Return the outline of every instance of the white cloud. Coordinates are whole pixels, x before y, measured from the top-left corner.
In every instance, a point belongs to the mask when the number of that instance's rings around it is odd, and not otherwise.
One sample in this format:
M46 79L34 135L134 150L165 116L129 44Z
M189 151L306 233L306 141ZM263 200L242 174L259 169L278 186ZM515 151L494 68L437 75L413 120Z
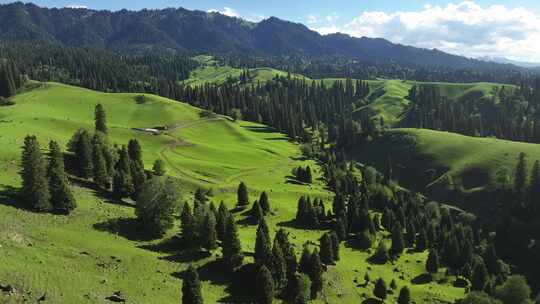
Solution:
M321 18L321 17L312 14L307 16L307 24L314 30L324 35L327 34L339 32L340 28L336 25L336 21L341 17L334 12L330 15L325 16Z
M319 20L318 16L311 14L307 16L307 23L310 24L315 24L319 22Z
M67 6L66 7L66 8L75 9L88 9L88 7L84 5L69 5Z
M225 7L221 10L214 9L208 10L208 12L219 13L226 16L233 17L240 17L239 13L234 9L229 7Z
M365 11L351 21L331 30L339 31L358 37L365 36L386 38L394 42L428 48L435 48L470 57L488 56L499 57L507 57L511 59L540 62L540 16L524 8L509 8L503 5L480 6L473 1L465 1L458 3L451 3L445 6L426 5L419 11L399 11L391 13L372 11ZM335 19L329 25L320 27L314 26L312 28L322 33L329 33L329 27L334 26Z

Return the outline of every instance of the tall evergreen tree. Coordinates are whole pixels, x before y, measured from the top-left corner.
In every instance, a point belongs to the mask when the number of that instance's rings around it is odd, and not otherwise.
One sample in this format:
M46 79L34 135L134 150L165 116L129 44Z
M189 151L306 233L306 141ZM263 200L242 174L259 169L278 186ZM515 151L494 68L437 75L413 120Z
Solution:
M331 232L330 235L332 243L332 245L334 261L339 261L340 259L340 242L338 237L336 233L335 232Z
M268 196L266 192L264 191L260 194L259 203L264 213L264 215L268 215L270 212L270 204Z
M90 137L88 131L83 129L84 130L80 130L80 133L75 144L75 154L77 169L80 177L85 178L91 178L93 174L92 151L92 147Z
M126 147L124 145L119 152L119 158L117 163L115 167L116 171L113 180L113 191L115 195L119 198L128 197L132 196L135 192L131 170L131 161Z
M391 251L393 255L397 255L397 256L401 255L405 247L405 245L402 228L401 224L398 222L396 222L392 231L392 244Z
M22 181L22 188L20 193L25 204L29 208L42 212L52 210L51 197L49 189L49 184L47 178L47 168L38 142L36 136L26 136L22 153L22 169L21 173Z
M437 273L440 267L439 257L437 251L435 250L430 250L426 263L426 269L430 274Z
M529 190L529 199L531 207L533 213L538 214L540 211L540 161L535 161L531 174Z
M518 162L516 166L515 172L514 183L514 192L518 199L523 199L524 197L526 187L527 183L527 169L526 156L523 152L519 154Z
M249 203L249 198L248 191L247 187L244 182L241 182L239 185L237 192L237 206L241 208L245 208Z
M206 216L204 222L204 227L202 235L201 234L203 247L209 250L214 249L217 247L217 241L216 222L215 217L213 213L209 212Z
M98 132L103 132L101 133L107 134L108 133L108 129L106 123L106 113L104 108L101 104L97 104L95 108L95 118L94 116L95 122L95 130Z
M255 277L256 289L255 287L256 298L255 299L257 304L270 304L273 302L274 294L274 282L271 273L265 265L260 265L258 269L256 279Z
M68 214L76 208L76 202L74 197L68 184L68 181L65 173L63 152L57 142L51 141L49 145L49 164L47 173L52 205L56 211L64 214Z
M260 221L264 219L264 213L260 205L259 201L256 200L253 204L251 211L250 209L250 214L252 218L254 223L259 223Z
M222 200L218 209L218 215L216 218L216 228L217 236L220 241L222 241L226 230L226 224L228 216L229 216L229 212L223 201Z
M311 255L310 264L310 268L308 274L310 278L312 283L311 288L311 296L313 299L317 298L317 294L322 290L323 286L323 280L322 276L323 270L321 262L319 252L315 248Z
M182 304L203 304L203 299L201 291L201 285L200 281L199 276L196 269L191 265L185 273L183 278L182 295Z
M271 255L271 247L270 238L266 222L263 218L260 222L257 230L255 248L254 259L257 264L267 264L270 259Z
M189 204L185 203L182 211L181 218L181 226L182 234L181 238L185 246L190 247L194 247L196 240L196 227L194 218Z
M302 273L309 274L309 272L311 268L311 256L312 254L309 249L306 243L303 247L303 249L298 266L298 271Z
M403 286L405 287L401 288L397 301L398 304L410 304L411 300L410 290L407 286Z
M381 278L379 278L376 282L374 288L373 293L375 296L383 301L386 299L388 291L386 284L386 282Z
M282 290L287 284L287 265L281 245L278 238L275 236L272 248L271 267L269 267L273 277L274 281L274 286L277 292Z
M97 186L102 189L107 190L110 188L111 184L110 177L108 173L107 165L104 153L104 150L108 148L105 145L102 138L99 134L95 134L92 143L92 153L93 175L93 179Z
M480 258L475 261L473 269L471 284L471 289L474 291L482 291L486 288L488 281L488 272L484 261Z
M241 265L242 265L244 256L242 252L241 245L237 230L236 223L232 214L229 214L226 221L226 228L223 239L222 244L222 248L223 258L226 266L231 270Z
M333 252L333 243L328 233L324 233L320 239L320 256L321 262L327 265L331 265L334 261Z

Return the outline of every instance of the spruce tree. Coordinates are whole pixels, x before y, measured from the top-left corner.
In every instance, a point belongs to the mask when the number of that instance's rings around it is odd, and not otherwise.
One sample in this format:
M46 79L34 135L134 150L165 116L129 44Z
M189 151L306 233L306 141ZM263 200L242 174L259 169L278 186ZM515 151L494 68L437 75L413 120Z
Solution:
M229 214L226 221L226 228L223 239L222 243L222 247L223 259L225 264L229 270L232 270L241 265L242 265L244 256L242 252L241 245L238 235L236 223L232 214Z
M183 278L182 295L182 304L203 304L203 299L201 291L201 283L196 269L191 265L185 273Z
M410 304L411 300L410 290L407 286L403 286L405 287L401 288L397 301L398 304Z
M264 220L264 213L261 207L259 202L256 200L253 204L251 211L250 209L250 214L254 223L259 223L263 218Z
M433 274L438 272L440 266L439 257L436 250L430 250L426 263L426 271L427 269L428 273Z
M255 289L256 297L255 299L257 304L270 304L273 302L274 294L274 284L272 276L268 268L264 265L260 265L258 269L257 274L255 279L256 287Z
M299 224L303 225L305 224L304 222L306 215L306 200L304 196L301 196L298 201L297 207L296 218L296 222Z
M94 181L98 187L104 190L108 190L111 185L110 178L108 174L107 165L106 160L104 154L104 150L107 149L104 144L100 135L96 134L93 139L92 144L93 145L92 150L93 176Z
M270 204L268 196L266 192L264 191L260 194L259 203L264 213L264 215L268 215L270 212Z
M104 108L101 104L97 104L95 108L95 128L96 132L102 132L102 133L106 134L108 133L108 129L106 123L106 113Z
M388 291L386 284L386 282L381 278L379 278L376 282L374 287L373 294L382 301L383 301L386 299Z
M249 203L249 197L247 187L244 182L241 182L239 185L237 192L237 206L240 208L245 208Z
M523 152L519 154L518 162L516 166L515 172L514 183L514 192L517 198L522 200L524 196L527 183L527 172L526 174L527 169L526 156Z
M49 145L49 164L47 172L49 188L51 196L51 201L53 206L56 211L64 214L68 214L76 208L76 201L69 187L67 178L65 173L63 152L57 142L51 141Z
M540 163L539 161L535 161L531 174L529 190L529 199L532 211L537 215L540 211Z
M331 265L334 261L333 252L333 244L331 239L328 233L324 233L320 239L320 256L321 262L327 265Z
M269 268L272 274L274 280L274 284L276 291L281 291L287 284L287 264L284 255L283 251L279 242L278 238L274 238L272 249L271 258L271 265Z
M476 291L482 291L485 289L488 282L488 272L486 266L484 262L481 258L479 258L475 261L472 275L471 286L471 290Z
M113 180L113 192L118 198L131 197L135 192L131 170L131 161L126 147L124 145L119 152L119 158L115 168L116 171Z
M298 267L298 271L302 273L309 274L309 271L311 267L311 256L312 254L309 249L306 243L303 247L303 249L299 262Z
M323 270L321 262L319 253L317 249L315 249L311 255L310 264L310 268L308 274L310 278L312 283L311 288L311 295L312 299L316 299L318 293L322 290L323 286L323 280L322 276Z
M131 160L137 163L141 166L143 166L142 153L142 148L137 139L131 139L128 143L128 152L130 159Z
M77 167L77 171L80 177L85 178L91 178L93 174L92 151L92 147L91 143L90 136L87 130L82 130L78 137L78 141L75 144L75 155Z
M22 154L22 169L21 173L22 181L22 188L20 193L25 204L29 208L37 211L44 212L52 210L51 198L51 194L49 190L49 183L47 179L47 171L46 164L41 151L40 146L35 136L26 136Z
M340 259L340 242L338 237L336 233L331 231L330 236L332 243L332 245L334 261L339 261Z
M402 228L400 223L396 222L392 231L392 245L391 250L392 254L398 256L402 254L405 247L405 245Z
M201 234L202 239L203 247L209 250L215 249L217 246L217 242L216 221L213 213L209 212L206 216L204 222L204 227L202 235Z
M196 241L195 222L191 209L190 204L185 203L182 211L181 218L181 226L182 234L181 238L183 243L186 247L194 247Z
M164 176L166 173L166 165L164 161L160 159L158 159L154 161L152 171L153 169L153 174L157 176Z
M305 175L304 182L311 184L313 182L312 173L310 166L307 166L305 171Z
M268 232L268 228L266 222L263 217L259 224L256 235L255 251L254 255L254 259L257 264L266 264L271 256L271 248L270 237Z
M223 201L221 201L220 205L217 212L218 215L216 219L216 228L217 236L220 241L222 241L226 230L226 222L229 215L229 212Z

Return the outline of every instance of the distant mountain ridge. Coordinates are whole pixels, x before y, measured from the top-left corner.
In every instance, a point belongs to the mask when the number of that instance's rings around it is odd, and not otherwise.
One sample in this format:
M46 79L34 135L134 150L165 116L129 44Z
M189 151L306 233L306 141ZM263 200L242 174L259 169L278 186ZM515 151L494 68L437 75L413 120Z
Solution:
M478 59L482 61L497 63L504 64L509 64L522 67L529 68L540 68L540 63L531 62L517 61L502 57L495 57L485 56L483 57L479 57Z
M192 11L183 8L173 9L131 11L123 10L115 12L68 8L44 8L31 4L17 3L0 5L0 40L6 43L56 43L69 46L85 47L116 48L156 46L200 52L223 53L234 53L269 56L303 56L314 58L337 56L366 62L408 64L423 66L438 66L454 68L493 68L501 65L449 54L438 50L430 50L395 44L387 40L378 38L356 38L343 34L332 34L323 36L301 24L289 22L273 17L255 23L213 12Z

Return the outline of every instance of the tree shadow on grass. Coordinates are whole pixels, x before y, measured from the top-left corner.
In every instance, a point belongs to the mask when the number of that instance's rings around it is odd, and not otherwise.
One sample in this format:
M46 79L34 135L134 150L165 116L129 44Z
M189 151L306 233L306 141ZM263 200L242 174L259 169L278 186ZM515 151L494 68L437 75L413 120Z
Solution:
M192 263L209 257L213 254L212 253L208 251L193 249L189 249L191 250L184 250L174 254L167 256L158 258L164 260L171 261L169 262L186 263Z
M129 240L134 241L149 241L155 239L155 236L150 235L144 232L139 223L135 218L124 218L120 218L110 219L106 221L99 223L93 225L94 229L101 231L108 232L114 234L119 235Z
M14 207L18 209L27 210L19 200L19 189L12 186L6 185L1 185L0 188L0 204Z
M367 299L363 301L362 300L362 304L378 304L385 303L380 300L375 298L369 298Z
M428 274L429 273L425 273L417 276L411 280L411 283L415 285L422 285L431 283L433 280L432 275Z
M270 127L262 126L243 126L244 129L254 132L261 133L274 133L279 132L275 129Z
M78 186L82 188L91 189L95 196L101 199L106 203L110 204L123 206L128 207L135 207L134 204L129 203L121 199L116 198L110 191L107 191L100 188L94 183L92 181L83 179L73 176L69 176L70 183Z

